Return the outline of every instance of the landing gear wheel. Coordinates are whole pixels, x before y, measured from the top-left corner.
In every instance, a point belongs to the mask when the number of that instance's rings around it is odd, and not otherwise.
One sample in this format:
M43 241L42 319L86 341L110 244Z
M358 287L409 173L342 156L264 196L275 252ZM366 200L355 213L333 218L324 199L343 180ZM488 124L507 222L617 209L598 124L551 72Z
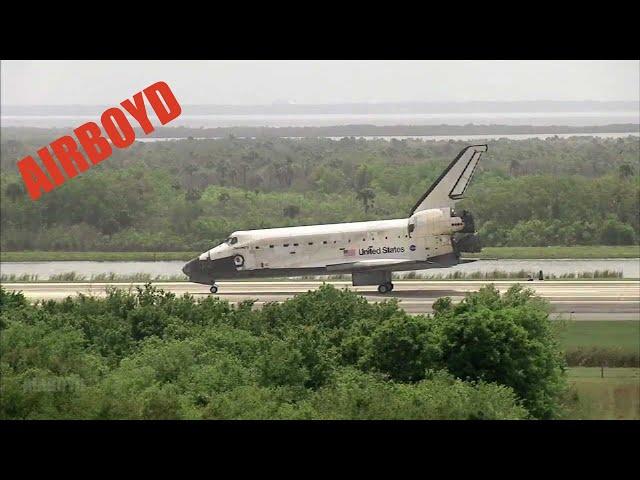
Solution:
M378 286L378 292L382 294L384 294L390 291L388 284L382 284Z
M236 267L240 267L244 265L244 257L241 255L235 255L233 259L234 264Z
M210 290L210 291L212 294L216 294L218 291L218 286L214 284L215 285L211 285Z

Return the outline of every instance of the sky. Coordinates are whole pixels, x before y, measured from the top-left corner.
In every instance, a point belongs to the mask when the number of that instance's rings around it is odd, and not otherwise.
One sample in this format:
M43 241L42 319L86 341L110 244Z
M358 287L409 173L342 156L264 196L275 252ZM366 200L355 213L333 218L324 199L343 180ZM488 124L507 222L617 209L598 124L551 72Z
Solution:
M450 61L269 61L265 60L219 61L108 61L77 60L73 61L1 61L1 105L109 105L117 103L159 80L166 81L183 104L218 104L257 105L287 102L302 104L433 101L622 100L638 101L640 94L640 61Z

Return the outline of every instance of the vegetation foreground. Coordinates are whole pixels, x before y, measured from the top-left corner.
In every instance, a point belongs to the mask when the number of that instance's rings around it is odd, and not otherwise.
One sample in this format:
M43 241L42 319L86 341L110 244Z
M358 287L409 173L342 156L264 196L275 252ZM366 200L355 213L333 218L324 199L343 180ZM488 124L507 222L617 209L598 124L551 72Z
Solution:
M0 320L1 418L170 419L176 418L235 419L493 419L558 418L564 415L563 403L568 393L564 357L545 302L516 285L503 295L489 285L454 306L447 297L436 301L434 316L408 315L392 300L373 305L357 294L327 285L278 304L268 304L256 311L250 301L234 306L213 297L198 301L187 295L179 297L147 285L130 292L114 289L103 299L79 295L61 302L45 301L30 305L21 294L0 290Z

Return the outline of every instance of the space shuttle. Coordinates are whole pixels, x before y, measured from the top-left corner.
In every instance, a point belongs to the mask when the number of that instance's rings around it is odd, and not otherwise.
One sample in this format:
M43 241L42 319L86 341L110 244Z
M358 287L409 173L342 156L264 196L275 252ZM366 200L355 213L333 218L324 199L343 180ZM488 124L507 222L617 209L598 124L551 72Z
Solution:
M217 280L315 275L351 274L353 286L377 285L378 292L382 294L393 291L392 272L451 267L469 261L462 258L464 252L480 252L481 247L472 215L466 211L457 212L454 205L463 198L481 157L488 145L472 145L463 149L415 204L407 218L372 221L251 230L233 232L225 241L186 263L182 270L192 282L210 285L210 293L218 293Z

